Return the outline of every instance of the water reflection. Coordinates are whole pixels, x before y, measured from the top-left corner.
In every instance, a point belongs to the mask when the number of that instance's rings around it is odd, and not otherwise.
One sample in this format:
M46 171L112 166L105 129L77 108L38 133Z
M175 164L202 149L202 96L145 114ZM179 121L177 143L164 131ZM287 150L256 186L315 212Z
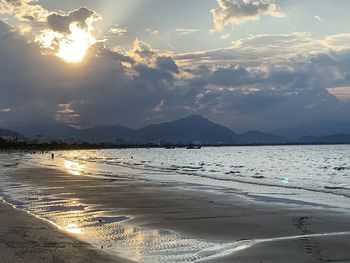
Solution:
M84 166L81 164L80 163L66 160L64 162L64 167L70 174L75 175L77 176L82 175L83 170Z
M78 238L99 248L103 247L108 251L139 262L163 262L167 263L174 262L191 262L207 257L209 249L211 254L217 254L222 253L223 247L217 244L187 236L180 235L177 233L166 230L157 230L145 227L139 227L132 224L132 218L118 213L118 207L116 210L108 209L101 204L87 204L81 199L74 197L72 198L70 193L58 193L54 194L51 192L53 188L33 186L25 184L14 183L5 176L0 176L0 184L3 186L2 193L6 200L11 201L15 200L18 206L33 214L50 221L63 230L74 235Z
M72 224L67 225L64 229L66 231L73 234L80 234L82 233L82 229L79 228L77 224L72 223Z

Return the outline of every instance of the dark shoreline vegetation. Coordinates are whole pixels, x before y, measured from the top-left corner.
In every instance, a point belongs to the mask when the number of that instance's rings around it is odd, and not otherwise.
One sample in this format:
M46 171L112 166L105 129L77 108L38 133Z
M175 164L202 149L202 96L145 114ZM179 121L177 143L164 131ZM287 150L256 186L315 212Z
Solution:
M283 145L350 144L350 132L344 133L328 133L319 131L319 135L305 132L304 136L282 136L255 130L242 133L237 133L230 129L221 125L215 123L199 115L190 115L190 116L170 122L151 125L137 130L130 129L119 125L111 126L99 126L83 130L77 129L66 124L55 121L53 124L49 122L41 123L35 123L29 126L11 129L0 129L0 138L13 142L25 142L28 144L14 145L16 147L37 148L37 145L43 145L49 148L67 149L116 148L149 148L162 147L169 148L180 147L197 148L190 145L209 146L242 146Z
M133 144L115 145L107 143L95 144L86 143L72 144L61 143L53 142L55 143L37 144L24 142L8 141L0 138L0 150L5 151L9 151L13 150L18 151L44 151L67 150L89 150L112 149L122 149L145 148L160 148L169 149L169 150L178 148L197 149L208 147L246 147L269 146L296 146L303 145L307 146L318 145L350 145L350 143L341 143L343 142L335 143L326 143L322 142L308 143L290 143L262 144L264 143L256 144L204 144L198 145L190 144L167 144L159 145L150 143L140 144Z
M119 125L111 126L99 126L88 129L84 129L80 130L63 123L55 121L53 124L49 122L40 124L36 123L25 127L9 130L0 128L0 138L12 142L24 142L27 144L13 145L8 145L4 142L5 147L20 147L31 148L44 147L50 149L84 149L117 148L179 148L183 147L191 149L208 146L252 146L275 145L313 145L350 144L350 133L338 133L334 134L322 133L324 135L311 135L287 137L259 131L255 130L242 133L237 133L226 127L213 122L199 115L191 115L171 122L150 125L137 130L130 129Z

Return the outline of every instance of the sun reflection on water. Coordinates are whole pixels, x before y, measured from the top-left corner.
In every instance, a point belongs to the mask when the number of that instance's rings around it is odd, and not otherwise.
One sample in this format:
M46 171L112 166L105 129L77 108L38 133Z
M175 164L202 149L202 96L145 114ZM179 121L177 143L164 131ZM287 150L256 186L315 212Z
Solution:
M68 172L73 175L78 175L76 176L82 175L83 169L83 165L77 162L76 162L65 160L64 164L64 168L67 169Z
M113 208L101 205L86 203L83 199L73 196L69 193L53 193L48 192L50 188L41 188L26 186L19 188L17 184L14 188L12 181L9 184L8 191L5 192L10 196L18 198L20 202L24 204L24 209L34 214L51 222L60 229L75 236L77 238L92 245L97 248L103 247L104 250L138 262L188 262L193 261L193 258L201 258L206 255L205 251L212 248L215 244L185 236L180 236L176 233L168 230L164 230L154 229L133 224L132 217L120 213L120 209ZM67 169L72 167L74 162L68 162ZM1 176L0 183L4 182ZM68 180L65 176L63 180Z
M64 230L70 233L75 234L80 234L82 233L82 229L80 228L79 227L77 224L72 224L74 223L70 224L65 227L64 226Z

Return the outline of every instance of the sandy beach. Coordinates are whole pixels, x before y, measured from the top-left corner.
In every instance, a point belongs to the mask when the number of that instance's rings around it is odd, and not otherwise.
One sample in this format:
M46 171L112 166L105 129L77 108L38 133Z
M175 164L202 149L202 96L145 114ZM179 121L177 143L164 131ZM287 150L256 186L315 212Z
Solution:
M169 184L157 184L122 178L118 179L107 179L73 175L62 170L27 165L11 170L7 175L15 181L40 189L48 194L67 200L79 200L79 204L85 204L84 213L65 214L65 218L70 220L79 219L74 221L82 230L89 229L84 221L91 221L90 215L99 211L111 211L129 219L121 224L115 236L117 241L135 248L133 253L125 254L135 261L142 262L144 252L140 248L151 241L144 238L148 232L157 230L157 242L166 245L167 241L162 240L162 233L169 231L183 237L190 237L203 242L215 242L223 245L213 253L206 251L207 255L182 262L198 261L209 262L265 263L284 262L288 263L309 262L350 262L350 233L338 233L350 231L348 213L330 208L314 208L310 205L294 205L270 202L258 202L237 194L228 190L225 194L209 193L198 186L198 191L187 191ZM116 250L108 243L101 243L111 256L106 255L87 244L75 239L81 239L82 235L69 235L49 224L24 212L19 211L5 204L1 204L0 255L6 259L12 257L13 260L0 262L73 262L127 262L116 258L123 247ZM103 229L99 232L88 233L85 235L92 239L105 233ZM63 228L65 223L58 214L53 216ZM141 229L143 237L140 241L141 234L134 234ZM64 260L68 256L72 256L72 261ZM174 253L180 253L174 245ZM39 216L46 215L38 210Z
M101 251L96 250L90 245L83 242L79 241L63 232L59 230L54 226L27 213L19 210L3 202L0 202L0 262L7 263L14 262L70 262L74 263L83 262L96 262L125 263L132 262L128 260L109 255Z
M101 263L106 262L169 263L350 263L350 0L64 0L0 0L0 263Z

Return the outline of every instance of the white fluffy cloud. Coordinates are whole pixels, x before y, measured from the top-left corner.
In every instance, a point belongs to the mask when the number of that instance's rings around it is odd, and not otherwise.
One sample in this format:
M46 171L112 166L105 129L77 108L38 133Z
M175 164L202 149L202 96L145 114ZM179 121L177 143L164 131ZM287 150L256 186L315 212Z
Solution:
M219 7L215 9L211 10L215 27L217 30L221 30L227 25L239 25L251 21L255 21L259 20L261 16L282 17L286 15L281 11L279 9L276 4L268 0L217 0Z
M184 35L190 35L195 33L198 32L198 29L182 28L178 28L174 30L176 31L175 32L179 35L183 36Z
M107 33L107 37L119 37L117 38L123 37L127 37L127 35L128 29L125 27L121 27L117 25L109 29Z
M301 63L308 62L310 56L331 51L339 51L350 50L349 39L350 41L350 34L343 34L331 35L324 38L318 38L309 33L303 32L295 32L290 34L271 35L269 34L257 35L233 41L231 46L225 48L213 50L181 54L177 54L175 58L178 63L182 65L196 65L205 64L225 66L229 65L233 63L240 64L251 67L259 67L262 65L277 65L300 62Z

